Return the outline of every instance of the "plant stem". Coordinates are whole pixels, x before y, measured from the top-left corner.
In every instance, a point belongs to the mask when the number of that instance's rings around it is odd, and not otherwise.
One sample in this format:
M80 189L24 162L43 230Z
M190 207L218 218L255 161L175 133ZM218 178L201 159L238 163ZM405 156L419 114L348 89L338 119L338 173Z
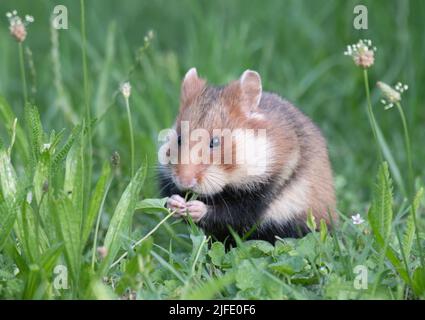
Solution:
M85 0L80 0L81 18L81 49L83 69L83 76L84 96L85 116L87 129L88 145L88 172L87 177L88 183L87 187L89 192L91 182L92 162L92 149L91 120L91 115L89 98L88 77L87 57L86 52L86 35L85 12ZM87 196L90 194L87 192Z
M411 154L411 145L410 140L407 123L405 115L400 103L398 102L397 101L396 105L400 115L402 122L404 133L405 145L407 156L408 165L409 179L409 186L410 192L409 192L412 197L414 196L414 179L413 166Z
M418 226L416 219L416 210L414 202L415 196L415 185L413 168L413 164L411 152L411 145L407 122L403 109L400 103L396 101L396 106L400 115L401 120L403 125L405 145L407 156L409 176L409 198L411 205L410 210L413 220L415 228L416 237L420 258L421 264L424 269L425 263L423 254L421 248L419 233Z
M25 67L24 60L23 47L22 42L19 42L18 46L19 50L19 54L20 68L22 85L24 100L24 105L26 105L28 101L28 95L26 79Z
M364 77L364 81L366 94L367 102L367 109L369 121L371 126L375 141L377 147L378 155L380 162L381 162L383 158L380 147L377 132L377 126L373 111L372 106L370 95L370 92L368 74L367 69L363 69Z
M101 214L102 213L107 194L108 194L113 178L112 179L112 176L109 180L104 193L98 213L96 224L94 237L92 249L92 253L91 268L93 272L96 258L96 253L98 237L99 230L100 226Z
M139 240L133 245L132 244L131 249L133 249L138 246L150 236L165 222L173 215L175 214L175 211L172 211L166 216L149 232L143 237ZM128 255L128 251L123 254L114 262L110 265L109 269L111 269L115 266Z
M130 107L129 102L129 98L127 97L125 97L125 103L127 112L129 129L130 133L130 139L131 147L130 145L131 159L131 178L132 176L133 178L135 169L134 170L135 154L134 136L133 132L132 119Z

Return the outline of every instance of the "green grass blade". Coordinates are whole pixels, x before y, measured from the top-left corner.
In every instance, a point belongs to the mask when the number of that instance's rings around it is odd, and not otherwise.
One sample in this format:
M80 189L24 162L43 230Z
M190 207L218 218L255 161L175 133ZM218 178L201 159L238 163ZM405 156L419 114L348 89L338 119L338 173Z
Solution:
M385 161L380 167L378 172L377 179L376 183L374 187L372 204L368 214L368 218L374 234L379 234L382 238L386 240L389 236L391 232L391 227L393 216L392 201L392 185L388 169L388 165Z
M9 235L13 228L16 218L16 210L12 210L14 209L8 207L6 203L1 203L0 206L0 251L1 251L3 247L9 236Z
M26 139L25 133L21 126L17 123L16 130L16 148L20 156L23 163L27 163L29 156L29 147L28 143ZM16 117L10 106L4 98L0 95L0 118L1 122L5 124L9 124L13 123L13 122Z
M61 194L58 198L54 200L54 212L59 236L64 245L64 251L66 260L74 283L78 283L79 271L81 256L81 220L78 212L73 206L71 199L67 195Z
M115 258L122 244L122 236L128 232L131 225L132 218L135 210L141 188L144 182L146 175L147 165L143 164L138 170L135 175L126 188L120 199L113 215L105 237L104 244L108 253L100 268L101 273L105 272L106 270Z
M107 190L107 185L111 178L111 169L109 163L104 163L101 175L92 194L88 212L84 219L82 234L82 240L83 248L88 239L92 229L97 216L101 213L99 211L103 201L105 197L105 193Z
M6 149L2 148L0 150L0 181L1 189L3 197L8 204L11 205L15 203L17 190L18 189L16 172L11 163L10 155L8 153Z
M32 155L33 165L35 165L38 160L42 145L44 133L39 113L37 107L29 104L25 105L25 120L27 128L27 133L28 139L30 143L30 147L32 151Z
M83 154L82 141L80 140L73 145L68 154L66 160L65 168L64 191L69 197L72 201L73 206L80 219L80 225L82 222L83 212L84 190L84 177L83 158Z
M415 235L415 229L414 218L412 214L410 214L407 219L406 222L406 227L402 242L403 249L405 253L407 260L410 255L411 250L412 248ZM418 209L424 194L424 189L420 188L415 197L413 201L413 204L414 208L413 212L417 212Z

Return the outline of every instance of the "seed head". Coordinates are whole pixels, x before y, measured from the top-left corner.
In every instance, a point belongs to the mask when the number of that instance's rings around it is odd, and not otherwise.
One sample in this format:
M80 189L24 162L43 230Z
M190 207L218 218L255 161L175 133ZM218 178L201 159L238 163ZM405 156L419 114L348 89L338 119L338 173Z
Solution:
M9 21L9 30L12 36L20 43L21 43L26 39L27 33L27 27L29 24L34 22L34 18L27 14L23 20L20 16L19 17L16 10L11 11L13 12L7 12L6 15Z
M358 41L358 43L347 46L347 50L344 53L344 55L352 57L353 60L356 65L364 68L368 68L372 66L374 62L374 54L378 48L372 46L372 41L367 39L363 39Z
M381 99L381 103L385 106L385 110L392 108L395 104L400 102L402 93L404 93L407 89L408 91L408 85L403 84L399 81L394 87L394 88L387 84L383 82L378 82L377 85L378 87L381 91L384 97L385 98Z
M121 85L120 90L122 94L124 97L124 98L128 99L130 97L131 93L131 86L129 82L126 82Z
M118 152L116 151L114 152L113 153L111 157L111 163L112 167L117 168L120 164L120 156Z
M97 248L97 252L100 258L103 259L107 256L108 252L107 248L104 246L102 246Z

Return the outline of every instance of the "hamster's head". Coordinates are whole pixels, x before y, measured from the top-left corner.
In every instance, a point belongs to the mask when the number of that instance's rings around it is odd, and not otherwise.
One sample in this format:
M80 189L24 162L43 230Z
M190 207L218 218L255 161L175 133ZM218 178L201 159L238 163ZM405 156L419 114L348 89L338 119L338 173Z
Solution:
M218 193L228 186L237 188L248 187L253 183L264 179L267 169L266 159L269 154L270 149L267 143L267 122L259 106L262 93L261 79L258 73L247 69L239 79L221 87L209 86L206 81L198 76L196 69L192 68L185 74L181 87L180 109L175 123L160 151L162 155L162 170L181 191L190 190L202 195L213 195Z

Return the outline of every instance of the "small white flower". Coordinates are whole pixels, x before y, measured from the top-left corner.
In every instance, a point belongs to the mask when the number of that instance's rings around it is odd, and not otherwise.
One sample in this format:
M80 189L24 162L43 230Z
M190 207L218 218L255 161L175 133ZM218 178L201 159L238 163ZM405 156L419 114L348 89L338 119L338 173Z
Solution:
M34 20L33 16L27 15L26 14L25 19L28 23L30 23L34 22Z
M44 145L43 143L42 150L40 151L44 152L49 150L51 146L51 144L49 143L45 143Z
M363 223L366 221L360 216L361 215L357 213L357 214L351 216L352 222L354 225L358 225Z
M124 97L124 98L128 99L130 97L131 93L131 86L129 82L126 82L121 85L120 90L122 94Z

